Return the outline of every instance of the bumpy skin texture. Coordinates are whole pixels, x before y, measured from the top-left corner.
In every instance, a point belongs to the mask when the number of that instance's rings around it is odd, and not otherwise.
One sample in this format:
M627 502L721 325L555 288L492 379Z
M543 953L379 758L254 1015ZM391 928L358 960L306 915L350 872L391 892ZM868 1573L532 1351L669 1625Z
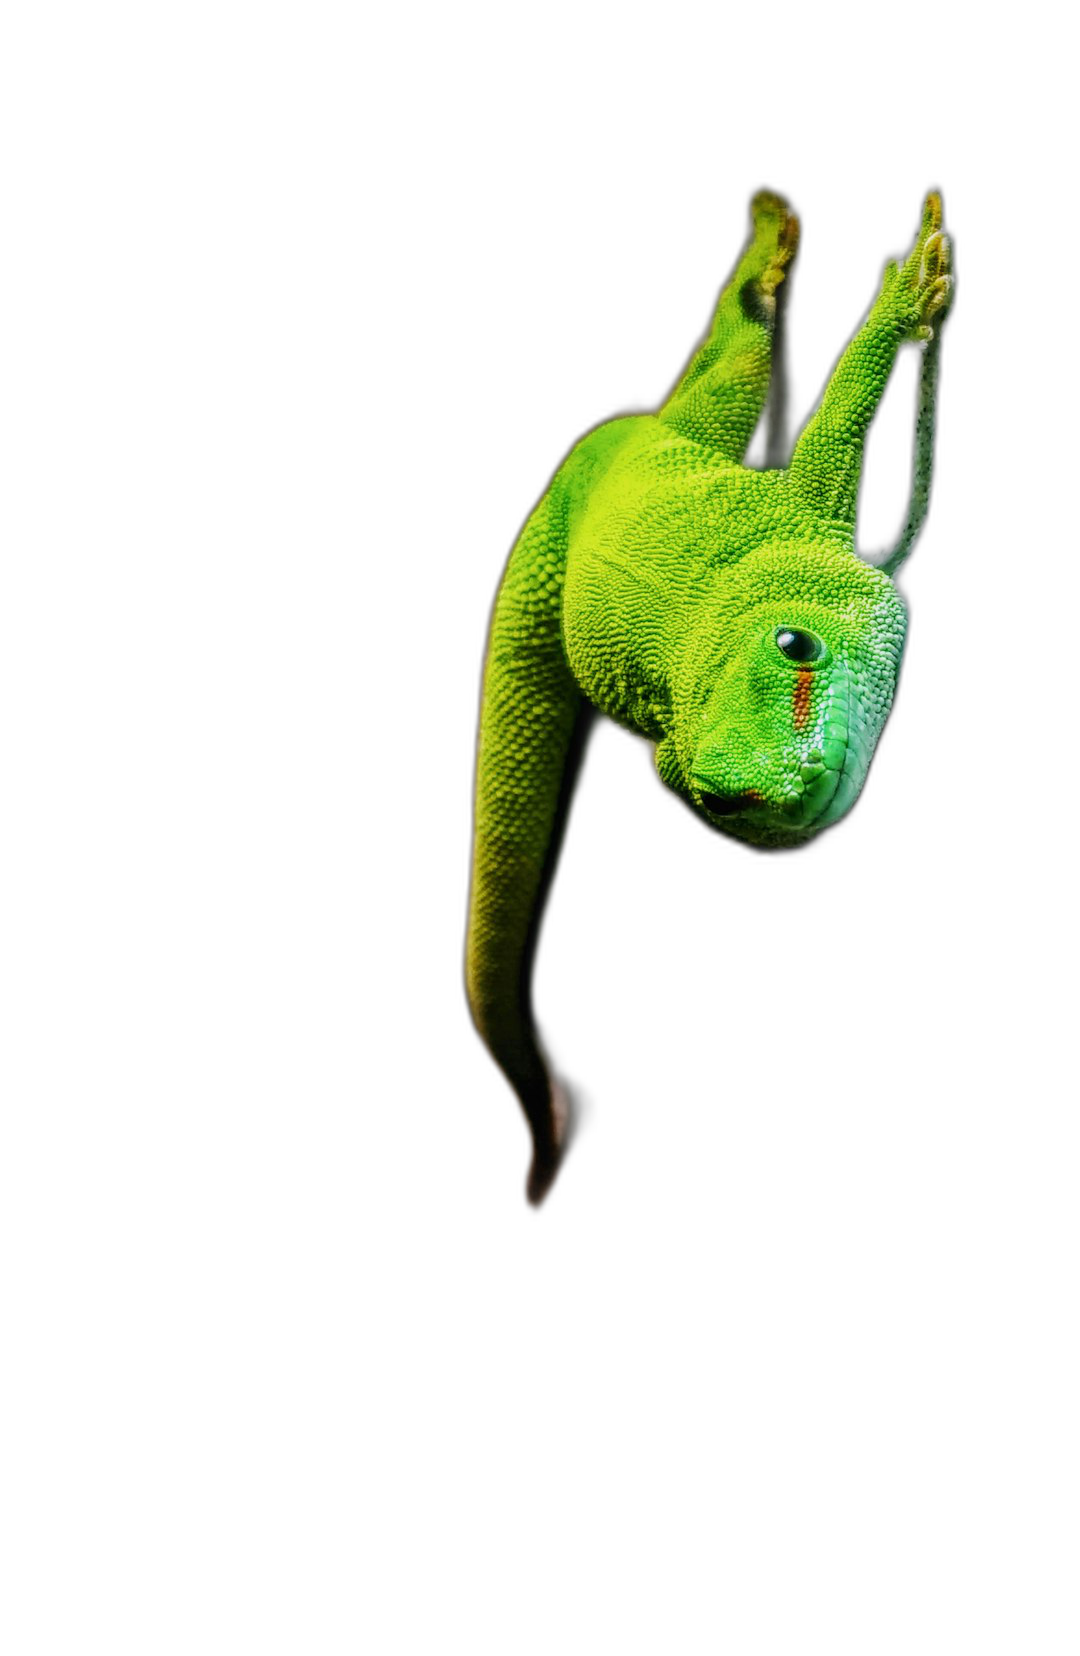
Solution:
M659 413L612 419L574 446L513 548L497 597L487 652L479 737L466 984L475 1025L520 1098L534 1139L528 1196L538 1202L550 1186L565 1146L567 1111L537 1043L530 998L532 956L590 709L596 708L655 742L659 776L710 826L763 848L797 845L843 816L857 797L892 700L907 617L891 578L921 528L929 496L939 326L951 296L950 256L937 193L928 196L915 246L903 265L890 263L868 317L844 352L785 469L753 470L740 464L773 382L776 411L781 303L798 239L798 222L781 197L763 191L752 201L752 237L718 303L709 334ZM900 345L909 339L924 343L911 508L897 547L875 568L854 551L855 512L864 440Z

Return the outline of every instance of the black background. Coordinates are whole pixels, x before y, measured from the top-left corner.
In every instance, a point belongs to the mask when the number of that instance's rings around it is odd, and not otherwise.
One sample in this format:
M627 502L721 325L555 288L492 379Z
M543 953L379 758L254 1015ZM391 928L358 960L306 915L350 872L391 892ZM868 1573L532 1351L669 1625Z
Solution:
M1007 1175L1039 1040L1039 1014L1016 999L1038 863L1016 820L993 812L1010 787L999 640L1014 568L1006 468L987 436L1009 368L988 276L999 261L1000 195L1011 187L1008 169L938 133L884 152L786 137L739 160L633 123L545 147L510 107L475 132L456 131L427 157L398 255L411 331L403 361L410 426L400 439L413 476L432 594L414 756L422 807L405 850L412 898L400 980L404 997L394 1104L407 1126L404 1226L449 1273L533 1273L532 1290L593 1305L614 1283L670 1283L691 1269L733 1284L763 1266L791 1283L803 1273L893 1273L946 1252L956 1273L997 1239L1005 1250L1024 1199L1022 1157ZM658 787L645 748L609 726L600 731L573 823L539 970L543 1027L586 1119L580 1146L542 1217L522 1206L525 1136L515 1106L470 1025L462 980L475 733L486 622L512 540L577 437L614 415L656 408L685 366L746 235L749 195L762 184L784 190L803 221L791 330L800 423L874 297L885 258L909 252L927 187L939 185L956 254L957 298L945 341L936 485L927 529L900 581L912 612L904 679L852 813L804 850L757 859L707 834ZM907 489L917 354L905 350L868 448L858 543L882 546L900 525Z

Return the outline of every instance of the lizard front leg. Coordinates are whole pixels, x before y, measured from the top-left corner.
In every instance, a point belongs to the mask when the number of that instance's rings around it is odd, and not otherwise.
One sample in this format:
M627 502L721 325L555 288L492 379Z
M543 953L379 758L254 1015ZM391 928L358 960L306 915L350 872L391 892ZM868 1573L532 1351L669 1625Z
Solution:
M544 902L554 867L590 711L567 667L563 650L560 613L566 554L566 509L556 483L530 518L511 555L495 604L486 659L477 762L473 859L466 964L467 993L476 1028L520 1099L532 1134L534 1156L526 1190L532 1203L542 1200L557 1171L567 1136L566 1104L550 1076L536 1037L531 1006L532 961Z
M934 191L926 199L921 226L912 251L903 265L889 261L880 291L865 322L845 350L814 413L797 441L788 474L789 483L802 503L820 516L853 529L865 438L891 372L899 346L906 340L932 341L951 298L950 248L943 230L941 197ZM926 441L932 436L932 419L926 423L927 402L932 412L936 352L924 372L921 405Z
M786 274L798 248L799 221L782 198L764 190L755 196L751 205L753 231L733 275L719 297L709 333L658 416L666 425L737 462L742 460L769 393L771 369L773 373L769 465L775 461L783 420L783 377L779 360L779 331Z

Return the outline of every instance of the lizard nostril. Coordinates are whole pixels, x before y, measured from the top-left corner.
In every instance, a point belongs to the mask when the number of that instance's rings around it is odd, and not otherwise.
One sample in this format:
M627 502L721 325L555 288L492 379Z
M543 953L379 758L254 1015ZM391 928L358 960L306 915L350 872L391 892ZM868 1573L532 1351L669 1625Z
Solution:
M724 815L733 814L759 801L754 793L743 793L736 795L723 795L704 791L701 796L704 807L713 814Z

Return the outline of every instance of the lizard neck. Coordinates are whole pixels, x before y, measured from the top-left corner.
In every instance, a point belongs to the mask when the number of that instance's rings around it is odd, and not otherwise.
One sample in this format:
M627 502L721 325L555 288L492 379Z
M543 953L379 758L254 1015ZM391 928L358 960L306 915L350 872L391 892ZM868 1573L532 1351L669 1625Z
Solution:
M660 741L672 728L675 681L696 629L732 607L723 598L729 573L777 527L777 513L786 507L782 473L745 469L676 434L652 416L632 417L589 435L575 451L561 475L568 494L568 544L562 612L564 650L573 675L589 700L612 718L651 739Z

